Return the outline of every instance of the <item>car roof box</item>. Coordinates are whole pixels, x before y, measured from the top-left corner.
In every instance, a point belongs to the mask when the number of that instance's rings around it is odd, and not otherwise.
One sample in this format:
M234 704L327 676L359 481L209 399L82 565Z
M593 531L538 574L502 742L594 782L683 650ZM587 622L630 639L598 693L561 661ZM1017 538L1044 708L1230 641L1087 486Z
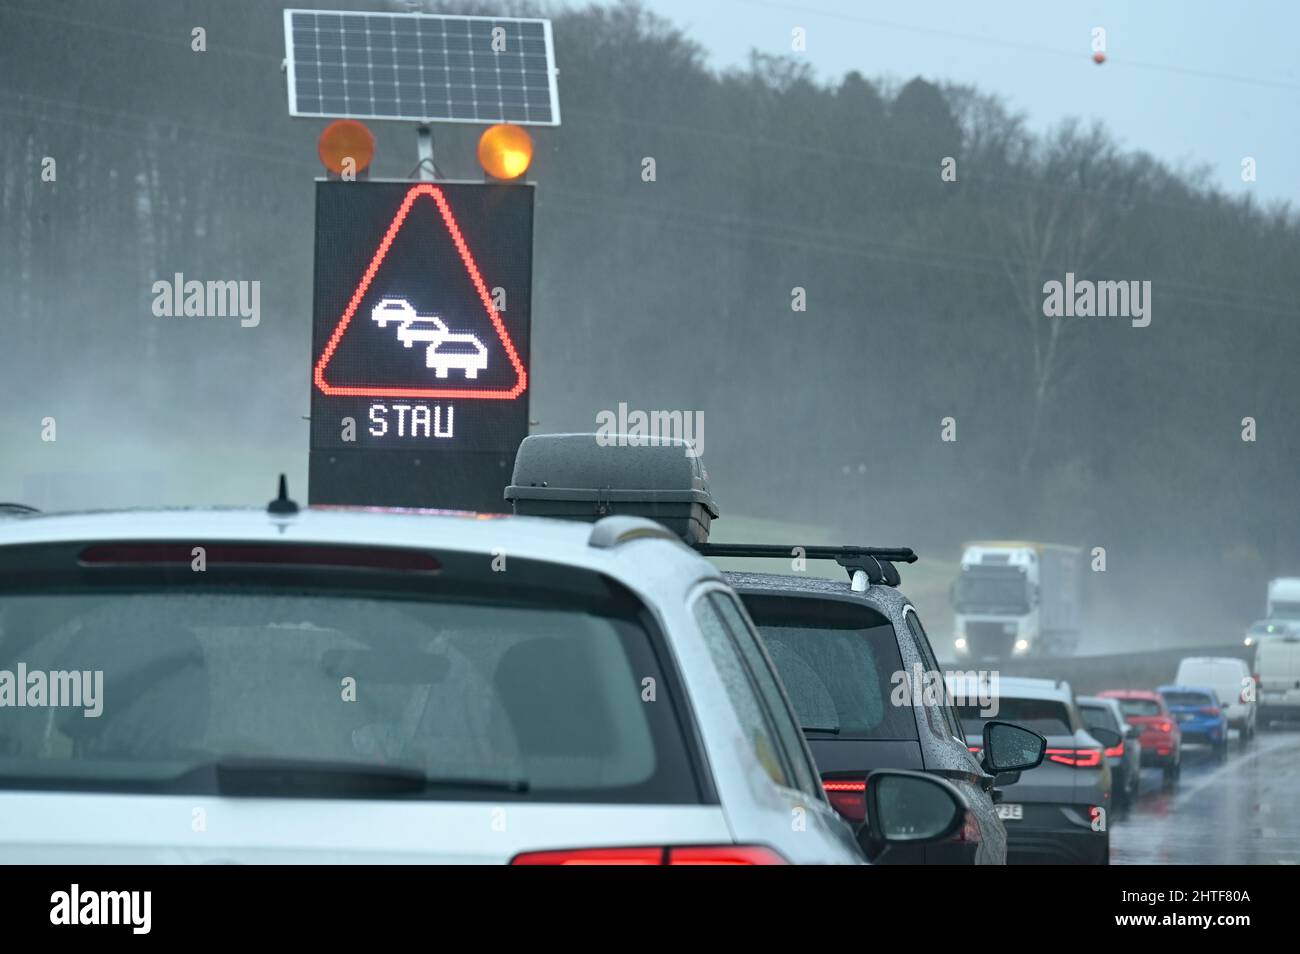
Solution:
M711 521L720 514L708 487L708 478L702 459L691 444L683 439L586 433L531 435L519 445L511 484L505 490L505 499L512 503L515 514L587 521L594 521L611 514L639 516L658 521L690 544L706 542Z

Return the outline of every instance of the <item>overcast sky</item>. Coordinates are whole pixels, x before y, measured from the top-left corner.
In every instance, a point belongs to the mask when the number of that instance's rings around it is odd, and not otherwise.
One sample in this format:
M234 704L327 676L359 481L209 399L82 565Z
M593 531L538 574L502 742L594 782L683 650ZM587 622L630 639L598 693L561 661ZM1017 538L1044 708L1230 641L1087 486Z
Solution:
M1262 201L1285 199L1300 207L1300 178L1292 163L1300 144L1300 74L1296 52L1300 39L1300 3L1294 0L1230 3L1214 0L1076 0L1067 3L1018 0L984 3L955 0L904 3L888 0L646 0L646 6L678 25L707 50L714 67L746 64L750 50L790 54L792 28L806 30L808 60L822 79L835 79L853 68L868 76L958 81L1000 95L1038 130L1069 116L1102 119L1125 148L1144 150L1177 166L1208 164L1215 184L1235 195L1252 189ZM1093 27L1106 29L1107 62L1099 67L1091 61ZM1240 166L1245 155L1257 160L1257 183L1242 183Z

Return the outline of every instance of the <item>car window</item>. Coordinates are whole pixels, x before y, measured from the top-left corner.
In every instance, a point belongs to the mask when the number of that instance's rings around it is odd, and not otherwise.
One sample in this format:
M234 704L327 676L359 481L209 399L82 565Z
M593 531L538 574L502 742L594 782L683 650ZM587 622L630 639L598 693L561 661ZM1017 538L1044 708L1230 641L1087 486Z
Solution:
M811 730L833 730L834 738L916 739L916 722L910 709L891 704L893 677L903 669L895 632L889 620L868 607L843 601L769 595L747 594L742 596L794 707L801 725Z
M24 662L29 670L85 675L86 707L7 710L0 722L0 776L47 789L111 782L129 791L174 779L193 768L233 757L292 760L412 769L441 780L476 779L527 784L526 798L588 801L687 802L700 800L682 731L671 705L647 705L642 698L643 679L665 682L639 602L553 595L532 599L502 585L496 602L479 589L462 599L445 579L436 600L300 587L291 592L212 583L193 591L177 584L172 591L0 592L0 670Z
M1147 717L1160 715L1162 711L1160 704L1156 700L1137 698L1126 698L1117 700L1125 717Z
M1182 691L1162 692L1167 705L1171 707L1206 706L1217 704L1217 699L1205 692Z
M1087 727L1096 727L1107 728L1113 731L1121 731L1113 712L1108 706L1080 704L1079 711Z
M959 706L960 718L969 733L982 734L984 723L993 719L1015 723L1045 736L1073 734L1072 721L1068 707L1064 702L1046 699L1009 698L1004 696L999 698L996 714L985 715L979 706Z
M799 789L819 797L821 793L820 779L814 769L799 725L768 657L733 596L716 591L711 598L731 628L733 635L758 689L786 755Z
M920 622L918 613L910 606L905 613L905 619L927 671L937 673L941 672L927 636ZM963 723L958 710L947 702L947 696L945 693L945 701L937 707L948 732L957 739L964 742L966 737Z
M773 783L792 788L792 772L780 752L780 747L747 667L731 635L730 630L713 601L706 594L695 600L693 613L745 735L758 761Z

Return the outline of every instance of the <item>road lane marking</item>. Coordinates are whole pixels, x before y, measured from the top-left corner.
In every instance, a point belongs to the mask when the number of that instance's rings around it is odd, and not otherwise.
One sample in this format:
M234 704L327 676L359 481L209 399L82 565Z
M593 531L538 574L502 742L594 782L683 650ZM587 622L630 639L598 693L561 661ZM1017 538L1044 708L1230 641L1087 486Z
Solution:
M1267 755L1288 747L1300 745L1300 737L1288 736L1269 747L1262 748L1257 746L1254 750L1244 756L1228 762L1212 772L1189 790L1184 789L1176 798L1174 804L1175 811L1181 809L1188 800L1219 780L1221 776L1238 771L1246 763L1260 756Z

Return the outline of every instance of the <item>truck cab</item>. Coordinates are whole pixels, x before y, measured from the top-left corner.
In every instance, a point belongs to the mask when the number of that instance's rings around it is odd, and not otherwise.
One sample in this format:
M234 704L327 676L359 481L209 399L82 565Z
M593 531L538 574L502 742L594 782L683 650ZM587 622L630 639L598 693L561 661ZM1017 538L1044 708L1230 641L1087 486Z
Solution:
M1272 579L1268 584L1267 617L1271 620L1291 620L1300 622L1300 578L1292 577Z
M1068 655L1076 649L1079 629L1080 551L1075 547L1015 541L970 542L963 549L960 574L950 590L955 616L954 649L958 659L1001 659L1031 655Z

